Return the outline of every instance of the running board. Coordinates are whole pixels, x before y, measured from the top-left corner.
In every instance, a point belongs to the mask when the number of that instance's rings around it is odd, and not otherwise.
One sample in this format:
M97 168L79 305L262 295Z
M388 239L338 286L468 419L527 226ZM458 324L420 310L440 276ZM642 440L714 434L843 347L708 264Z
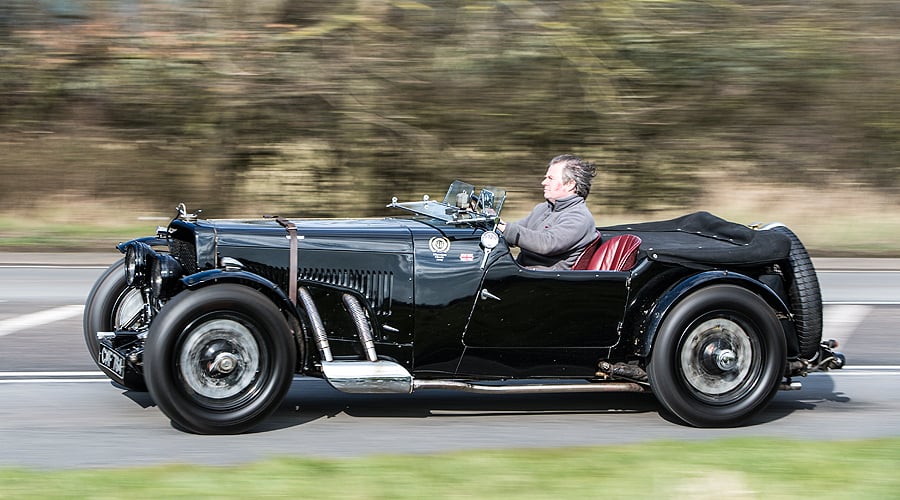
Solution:
M414 380L414 390L429 389L454 390L467 392L493 394L501 393L512 394L578 393L599 392L645 392L649 391L639 384L631 382L608 382L565 384L561 383L553 384L541 384L531 383L512 385L498 385L476 384L467 382L444 380Z
M563 383L540 384L532 383L509 385L496 385L480 384L451 380L415 380L405 368L392 361L326 361L321 363L326 380L337 390L347 393L395 393L406 394L425 389L450 390L478 393L494 394L498 393L519 394L613 392L649 392L648 388L640 384L632 382L607 382L567 384Z

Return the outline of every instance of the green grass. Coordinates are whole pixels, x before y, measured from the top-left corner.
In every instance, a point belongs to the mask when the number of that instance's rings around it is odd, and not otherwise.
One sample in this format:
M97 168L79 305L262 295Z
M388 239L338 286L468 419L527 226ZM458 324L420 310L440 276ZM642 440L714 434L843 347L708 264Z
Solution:
M155 234L156 224L165 225L167 221L150 222L138 220L132 217L123 221L107 218L94 221L71 221L61 222L52 220L28 218L17 218L0 216L0 251L114 251L115 245L119 242L137 237Z
M27 498L262 498L291 497L322 498L671 498L900 498L900 438L845 442L817 442L743 438L702 442L656 442L647 444L549 450L516 450L454 453L422 456L383 456L354 459L316 459L278 458L241 466L209 467L174 465L130 469L45 471L0 469L0 499Z

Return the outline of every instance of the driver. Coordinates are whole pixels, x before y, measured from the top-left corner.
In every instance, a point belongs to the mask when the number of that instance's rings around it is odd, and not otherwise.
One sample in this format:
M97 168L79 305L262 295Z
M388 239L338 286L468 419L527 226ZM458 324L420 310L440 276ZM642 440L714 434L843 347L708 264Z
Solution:
M542 183L545 202L537 205L528 216L519 221L507 223L501 220L498 226L510 245L517 246L521 249L518 259L519 265L538 270L563 270L570 269L584 249L596 236L595 222L585 202L590 190L592 179L596 174L594 165L575 155L563 154L552 159Z

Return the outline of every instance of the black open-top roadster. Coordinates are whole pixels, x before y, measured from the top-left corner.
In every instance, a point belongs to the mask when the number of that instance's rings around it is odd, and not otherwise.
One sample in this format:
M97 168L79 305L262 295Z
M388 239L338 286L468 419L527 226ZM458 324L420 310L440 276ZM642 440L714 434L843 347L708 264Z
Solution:
M258 220L203 220L180 206L176 217L156 234L117 245L125 255L100 277L87 300L84 321L85 340L99 367L116 382L133 390L147 389L159 408L179 427L197 433L235 433L250 429L277 408L296 374L323 378L338 390L353 393L409 393L428 388L497 393L572 392L651 392L674 417L693 426L731 426L740 424L765 407L778 390L800 388L792 377L843 365L843 357L821 340L822 306L816 273L800 240L782 224L748 228L702 212L667 221L599 228L596 239L570 271L537 271L520 266L496 226L506 194L501 188L480 188L456 180L443 199L390 203L399 217L354 220L262 218Z

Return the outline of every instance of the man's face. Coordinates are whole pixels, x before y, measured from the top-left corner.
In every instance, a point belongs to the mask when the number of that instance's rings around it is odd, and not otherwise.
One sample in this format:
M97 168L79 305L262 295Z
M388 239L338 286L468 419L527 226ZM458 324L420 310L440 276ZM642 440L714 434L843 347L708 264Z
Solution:
M556 163L550 165L542 182L544 190L544 197L549 201L554 203L558 200L563 199L575 193L575 181L571 180L567 182L563 182L563 173L564 163Z

